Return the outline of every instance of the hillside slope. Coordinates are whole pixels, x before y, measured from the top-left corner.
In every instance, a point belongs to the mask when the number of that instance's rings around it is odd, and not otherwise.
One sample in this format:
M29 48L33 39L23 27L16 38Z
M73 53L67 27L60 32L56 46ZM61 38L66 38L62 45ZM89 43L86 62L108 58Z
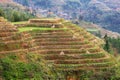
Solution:
M12 0L0 0L0 3L7 2L12 2Z
M22 79L23 80L27 79L44 80L50 79L53 80L61 79L64 80L68 80L72 79L77 80L81 79L79 75L83 74L83 72L88 72L88 71L93 73L92 75L96 73L96 71L99 72L103 71L103 75L107 75L106 73L116 65L116 61L114 57L102 49L101 43L102 44L104 44L102 40L89 33L84 29L77 26L69 22L62 19L32 19L25 23L24 27L22 26L16 28L16 27L6 20L4 18L0 17L0 32L1 30L0 37L0 78L7 80L15 79L16 80Z
M53 66L55 70L60 73L58 78L66 79L64 78L67 77L66 80L69 80L69 78L77 80L81 79L79 78L79 74L82 74L78 71L85 70L93 71L96 70L101 71L101 70L110 68L114 63L114 59L115 60L112 56L102 49L101 44L103 44L103 41L100 39L89 33L85 30L69 22L65 21L61 19L31 19L28 23L27 25L24 25L24 27L20 27L19 30L22 31L28 31L32 35L35 40L35 41L39 47L39 49L38 53L41 54L41 55L47 63L49 65ZM29 26L28 28L27 26L28 24ZM70 74L68 73L71 72ZM63 73L61 73L62 71ZM60 75L62 74L62 76ZM65 75L66 73L66 77ZM76 75L77 73L78 75ZM33 26L30 26L31 25ZM74 77L75 76L77 77Z
M0 80L9 80L13 79L17 80L22 79L20 80L31 79L37 79L44 80L44 78L42 77L49 76L53 76L48 74L50 74L50 72L49 67L44 64L46 64L39 54L37 54L38 47L34 42L34 41L29 33L25 32L23 33L19 33L16 27L6 20L4 18L0 17Z
M108 36L112 38L116 38L120 37L120 34L116 32L113 32L103 28L96 24L88 22L82 21L76 21L78 22L77 25L79 25L79 26L84 28L89 32L93 33L93 34L102 38L107 34ZM74 21L72 22L76 24L76 22Z
M29 19L35 17L31 10L30 9L25 7L26 6L22 6L22 5L12 1L13 0L8 1L10 0L4 0L6 1L2 0L4 1L0 1L0 16L1 16L9 20L10 21L14 22L15 21L24 21Z
M120 34L120 27L119 29L120 23L120 16L119 18L120 14L120 4L119 0L104 0L106 1L102 0L54 0L56 1L50 0L45 0L47 1L41 0L27 1L27 0L23 1L25 0L13 0L15 1L22 4L26 6L28 6L34 9L39 13L43 14L47 14L49 11L50 10L56 14L60 17L62 17L68 19L74 18L76 19L78 17L82 17L83 20L96 23L96 24L100 25L105 28L109 30L116 31L114 32L119 32ZM46 10L48 11L43 11ZM24 2L26 1L26 3Z

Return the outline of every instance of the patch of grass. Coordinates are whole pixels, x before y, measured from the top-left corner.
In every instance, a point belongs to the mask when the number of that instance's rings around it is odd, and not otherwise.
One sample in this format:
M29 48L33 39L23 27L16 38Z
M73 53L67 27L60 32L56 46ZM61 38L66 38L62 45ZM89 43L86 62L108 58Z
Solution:
M12 24L24 24L28 22L26 21L23 21L19 22L12 22Z
M47 28L35 27L21 27L23 28L18 28L19 32L29 31L34 30L66 30L66 28Z
M87 31L94 32L98 32L100 30L93 28L88 28Z

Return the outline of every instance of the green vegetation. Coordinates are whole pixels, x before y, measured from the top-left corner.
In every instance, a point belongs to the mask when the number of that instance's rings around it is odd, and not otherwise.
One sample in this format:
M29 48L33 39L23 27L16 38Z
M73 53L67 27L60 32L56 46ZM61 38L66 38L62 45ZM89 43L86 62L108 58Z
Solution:
M54 28L51 28L51 31L48 31L47 29L40 31L31 33L35 35L32 35L36 42L41 48L39 49L43 52L41 52L41 56L49 63L54 65L55 69L57 72L61 71L65 71L62 74L67 76L63 76L63 80L65 77L69 77L69 76L73 78L75 74L75 80L78 79L83 79L87 78L92 80L92 78L91 78L94 74L93 68L94 66L94 70L98 70L103 71L104 75L107 73L104 73L104 69L106 69L112 65L114 64L114 58L113 60L109 58L105 59L104 58L108 57L104 54L107 54L103 51L102 53L99 48L93 45L90 45L93 43L89 42L93 40L91 39L96 37L90 37L93 35L89 34L88 33L88 32L83 29L78 27L78 26L72 24L66 23L63 28L67 28L67 31L61 30L54 30ZM80 76L82 73L83 72L86 72L86 71L87 69L93 73L89 76L87 76L85 78L81 78L85 76L86 75L83 73L83 74L84 76ZM71 43L71 39L73 43L74 42L78 41L78 42L82 42L85 43L80 45L74 44L69 44L67 43ZM72 39L72 38L74 34L75 34L79 35L80 39L81 40L76 39ZM60 42L64 42L63 44L59 44L59 45L56 43L60 43ZM86 40L91 40L87 43L86 44ZM44 23L46 22L46 25L48 21L45 21L44 21ZM87 37L86 38L84 34L86 34ZM37 21L39 22L39 20L34 20ZM61 39L62 40L57 40L57 39ZM55 43L57 44L53 44L51 43ZM99 60L101 58L103 59L101 60ZM69 78L65 79L68 80L67 79L69 80ZM75 50L76 52L72 51ZM96 60L91 60L93 59L95 59ZM60 29L62 28L57 28ZM72 33L73 35L70 34ZM83 38L80 37L82 37L83 35ZM106 77L101 77L104 78ZM81 47L82 45L82 49ZM88 60L89 58L90 60ZM110 76L109 78L111 78ZM83 71L82 70L83 68Z
M109 38L109 41L113 48L115 48L118 53L120 53L120 38L115 39L117 38Z
M31 31L34 30L32 31L36 30L40 31L49 30L66 30L66 28L47 28L35 27L21 27L23 28L19 28L19 32L30 31Z
M96 36L101 38L101 33L99 29L91 28L89 28L85 30L87 30L87 31L95 35Z
M5 14L3 10L1 8L0 10L0 16L5 16Z
M0 7L0 16L1 16L7 19L12 22L22 21L26 21L31 18L34 18L35 16L28 12L24 11L19 11L9 8L5 9L7 8L4 8Z
M107 36L107 33L104 38L105 42L104 48L106 51L115 55L120 53L120 38L119 37L117 38L111 38Z
M105 42L104 49L108 52L110 52L110 46L109 39L107 35L107 33L104 37Z
M93 28L88 28L87 31L94 32L98 32L99 30L94 28L92 29Z
M15 24L13 25L18 24L24 24L28 22L26 21L21 21L19 22L12 22L12 24Z
M3 78L3 79L8 80L14 79L15 80L32 80L30 79L37 80L44 80L48 78L46 77L52 78L50 79L55 80L59 78L57 77L61 77L62 80L66 80L64 75L66 74L70 74L68 75L73 76L72 74L74 73L75 74L73 70L73 72L71 71L67 73L66 72L62 72L52 69L54 68L49 68L49 66L45 65L45 62L41 59L40 55L32 53L28 53L30 54L26 54L26 56L27 62L21 62L22 60L21 61L18 54L10 54L3 58L0 58L0 76L4 77ZM120 72L119 74L119 67L116 67L112 69L103 70L95 72L91 71L85 71L83 70L79 71L81 75L79 75L79 78L82 80L88 79L89 80L106 80L104 79L112 80L110 79L115 80L119 80L120 77L119 76ZM67 66L65 67L69 67L69 66L65 65ZM70 68L71 67L73 66L70 66Z
M49 70L47 64L46 66L43 60L42 62L40 55L35 54L31 53L27 54L28 55L22 54L25 55L27 62L22 62L22 59L21 61L19 57L21 57L17 55L19 54L10 54L3 58L0 58L0 72L2 73L0 73L3 77L3 79L8 80L27 80L32 79L36 80L40 79L41 80L45 80L45 77L49 77L50 75L52 78L52 75Z
M6 44L0 46L1 51L0 54L0 77L4 80L51 80L71 80L69 79L78 80L104 80L109 79L109 80L113 79L114 80L119 78L117 76L116 78L117 71L120 68L117 69L116 61L115 58L106 52L99 46L98 42L100 42L99 39L89 33L82 28L80 28L73 24L65 22L66 23L61 23L65 26L56 27L55 22L52 22L48 20L44 21L44 25L48 23L54 25L54 27L49 26L47 29L47 27L39 26L43 23L40 24L40 20L34 20L32 24L39 23L38 27L34 26L32 27L28 26L24 27L18 27L17 31L14 26L9 23L2 18L0 18L2 23L6 23L6 26L4 30L3 25L0 26L1 27L0 29L2 33L0 33L1 42L3 42ZM93 42L95 39L98 43ZM12 45L9 48L8 45ZM22 23L21 21L20 23L16 23L18 24ZM8 49L6 49L7 46Z

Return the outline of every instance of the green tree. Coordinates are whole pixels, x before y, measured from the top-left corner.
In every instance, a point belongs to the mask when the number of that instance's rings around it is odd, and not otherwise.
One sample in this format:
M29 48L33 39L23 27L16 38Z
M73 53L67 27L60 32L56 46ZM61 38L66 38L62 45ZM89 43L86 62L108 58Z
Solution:
M19 12L15 11L13 13L14 18L14 22L20 21L21 20Z
M4 18L5 15L4 11L0 8L0 16L3 16Z
M110 44L111 42L112 47L116 49L119 54L120 52L120 38L109 38Z
M79 15L78 19L79 21L83 20L83 16L81 15Z
M104 37L105 42L104 49L108 52L110 52L110 46L109 39L107 35L107 33Z
M19 10L15 10L8 8L0 8L0 16L4 17L8 20L12 22L23 21L29 20L30 18L34 18L35 16L30 13L26 11L24 11L24 12L20 10L18 11Z

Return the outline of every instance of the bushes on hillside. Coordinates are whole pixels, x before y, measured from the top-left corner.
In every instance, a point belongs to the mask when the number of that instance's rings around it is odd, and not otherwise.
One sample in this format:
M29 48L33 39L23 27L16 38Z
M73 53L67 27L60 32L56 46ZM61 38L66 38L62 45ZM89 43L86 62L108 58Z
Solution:
M35 16L28 12L24 12L10 9L8 8L9 9L4 9L0 8L0 16L4 17L10 21L14 22L21 21L25 21L31 18L34 18Z
M5 14L3 10L4 9L0 9L0 16L5 16Z
M39 56L41 55L35 54L30 53L26 55L27 62L22 62L22 61L18 55L19 54L10 54L3 58L0 58L0 77L1 77L6 80L47 80L47 77L50 77L51 79L52 80L59 80L57 79L61 78L61 80L65 80L66 78L66 74L72 74L77 72L71 71L66 72L62 71L62 72L55 70L55 68L50 68L50 64L49 67L47 63L46 65L43 59ZM116 67L104 70L98 71L78 71L78 74L75 76L77 76L81 79L79 80L119 80L120 78L120 67L118 66L116 66Z
M49 68L45 66L43 60L42 62L41 58L37 58L38 56L33 55L35 54L29 54L25 57L28 57L25 59L28 59L28 62L22 62L22 59L21 61L19 57L21 57L14 54L11 54L5 57L0 59L0 76L4 77L3 78L3 79L8 80L31 80L29 79L38 80L46 80L44 79L47 75L48 76L52 77L52 73L50 76L49 72L50 74Z
M109 38L109 42L111 43L113 48L117 48L115 49L119 52L117 53L120 53L120 38L115 39L117 38Z

